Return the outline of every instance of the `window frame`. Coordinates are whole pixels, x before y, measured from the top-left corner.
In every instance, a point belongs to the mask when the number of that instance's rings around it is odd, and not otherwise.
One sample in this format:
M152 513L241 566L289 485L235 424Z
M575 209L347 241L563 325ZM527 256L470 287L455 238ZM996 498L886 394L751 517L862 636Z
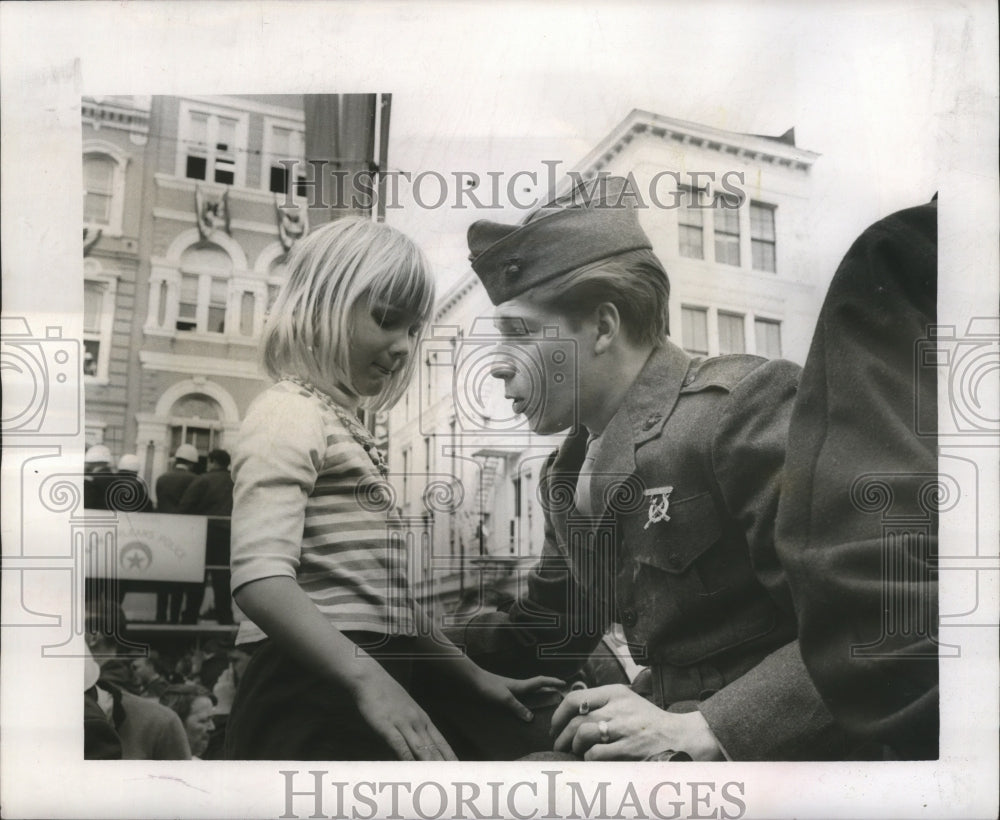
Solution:
M706 356L710 355L711 347L711 336L709 324L709 307L696 305L681 304L681 333L680 346L685 352L692 356ZM690 348L684 344L685 326L684 317L686 312L701 314L704 318L705 326L705 341L706 345L705 350Z
M96 373L91 375L81 372L85 384L107 384L110 379L110 358L114 325L114 317L118 284L118 275L105 271L96 260L86 259L84 267L84 289L87 283L94 283L103 287L102 305L100 312L99 328L96 332L86 328L84 315L84 326L82 332L82 342L97 341L99 346Z
M247 173L247 159L249 143L249 112L227 107L181 99L179 107L175 175L179 178L214 185L233 187L246 187ZM223 118L236 121L233 152L235 157L234 162L233 179L231 183L215 181L217 154L218 118ZM206 161L205 178L201 179L187 176L188 147L193 143L192 114L204 114L208 119L206 141Z
M105 224L88 220L86 216L86 199L87 193L85 170L81 179L83 226L92 231L101 231L103 236L120 237L123 231L124 206L126 174L129 157L123 153L115 146L105 141L88 140L83 143L81 170L85 166L87 159L91 157L109 160L112 164L112 175L108 222Z
M745 354L747 350L746 327L746 314L724 309L716 309L716 321L719 355ZM740 350L723 351L722 322L723 318L739 320L740 333L738 335L740 342Z
M269 193L278 193L271 191L270 180L270 173L274 164L272 160L275 128L282 128L292 131L297 137L301 151L294 157L274 157L278 159L293 159L302 164L303 172L305 167L305 129L304 122L272 116L263 116L263 141L261 155L260 184L261 189ZM286 203L290 197L293 203L300 204L307 201L307 196L298 194L297 189L296 179L287 180L291 190L283 192ZM302 174L302 181L306 182L306 174Z
M716 263L738 268L742 267L742 232L741 217L742 205L734 208L723 206L721 202L735 200L734 196L728 194L716 193L713 199L712 213L713 233L713 261ZM731 241L726 242L727 247L736 247L736 262L720 259L719 248L720 237L725 237ZM721 229L722 220L718 218L721 212L732 213L735 226L735 232Z
M777 207L773 204L752 200L749 204L748 211L750 227L750 247L751 251L750 262L751 270L767 273L777 273L777 255L776 251L777 223L776 215ZM754 221L753 216L755 208L763 210L769 213L771 217L771 239L756 236L754 230ZM760 245L765 245L771 248L772 268L756 267L754 249Z
M697 189L691 186L679 185L678 190L680 197L680 206L677 210L678 254L681 258L705 261L705 245L706 231L705 208L697 204L697 196L703 193L703 189ZM685 244L683 238L685 229L697 230L701 235L700 255L692 256L684 253ZM697 214L699 221L697 225L683 220L685 216L689 214Z
M176 333L185 336L196 334L216 338L238 335L231 331L233 319L231 307L235 271L232 259L222 246L209 243L223 253L229 261L230 267L224 275L222 269L204 266L186 265L180 260L177 265L178 283L175 300L175 313L172 330ZM197 277L198 281L195 307L194 328L182 329L176 326L181 321L180 312L182 283L185 276ZM219 331L209 329L210 308L219 306L211 300L213 280L221 280L225 282L226 292L223 304L223 329Z
M757 315L753 315L754 341L755 354L767 358L781 358L783 354L782 337L782 331L783 321L772 317ZM764 325L772 326L777 328L777 332L778 350L776 355L772 357L767 353L760 350L760 346L758 342L758 326Z

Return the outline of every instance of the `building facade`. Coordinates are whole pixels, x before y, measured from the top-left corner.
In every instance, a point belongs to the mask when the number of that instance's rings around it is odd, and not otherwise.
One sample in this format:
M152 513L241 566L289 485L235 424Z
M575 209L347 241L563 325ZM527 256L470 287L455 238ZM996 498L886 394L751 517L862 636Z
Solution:
M134 451L143 465L142 474L152 486L182 442L193 444L203 461L213 447L230 447L249 402L267 385L257 365L257 344L266 312L284 278L284 263L291 240L277 205L298 199L288 172L288 159L301 162L304 156L304 118L301 96L155 97L146 99L144 142L126 161L84 136L85 179L108 181L112 193L108 207L112 233L120 220L127 244L129 277L119 276L113 304L110 285L91 325L118 329L96 349L95 384L87 393L88 430L98 440L101 429L115 456ZM111 245L107 229L87 259L87 302L97 304L96 276L107 277L105 259L117 246ZM95 214L101 205L97 184L88 181L85 210ZM99 177L96 171L124 167L124 174ZM89 112L97 103L84 99L85 135ZM114 397L115 415L98 388ZM114 378L106 387L99 382L103 372ZM92 259L105 265L100 272Z
M131 331L139 280L143 168L150 127L150 98L121 96L83 99L82 112L84 303L83 374L86 404L85 418L86 446L105 443L117 457L128 451L128 387L131 375Z

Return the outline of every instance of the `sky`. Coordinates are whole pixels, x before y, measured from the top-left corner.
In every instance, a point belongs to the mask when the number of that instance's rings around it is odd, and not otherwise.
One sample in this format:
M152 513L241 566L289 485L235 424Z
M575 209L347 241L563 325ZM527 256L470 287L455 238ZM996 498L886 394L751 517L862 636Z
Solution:
M389 92L393 94L389 167L410 173L499 172L538 169L543 158L574 165L635 108L733 131L777 135L794 126L798 146L821 155L813 167L812 234L831 270L861 229L894 210L924 201L947 182L942 172L982 174L996 138L995 10L987 3L840 0L826 3L525 3L362 4L358 3L112 3L92 5L81 37L81 14L61 3L43 4L19 20L34 34L6 43L8 64L31 67L59 55L78 55L81 93L272 93ZM468 210L405 207L388 218L420 241L447 282L466 269L465 230L474 217ZM524 213L488 215L514 220ZM422 191L436 192L429 180Z

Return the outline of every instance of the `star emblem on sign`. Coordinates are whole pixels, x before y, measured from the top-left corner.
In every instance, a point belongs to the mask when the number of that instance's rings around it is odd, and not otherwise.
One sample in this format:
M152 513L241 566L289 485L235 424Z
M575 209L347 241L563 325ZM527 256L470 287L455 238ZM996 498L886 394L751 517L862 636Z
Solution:
M670 521L670 517L667 513L669 508L669 499L670 495L673 491L673 486L666 486L645 490L643 495L650 498L649 507L647 513L648 519L643 529L648 529L651 524Z
M126 569L133 572L141 572L148 568L152 561L152 553L148 546L140 542L132 542L123 547L120 557L120 563Z

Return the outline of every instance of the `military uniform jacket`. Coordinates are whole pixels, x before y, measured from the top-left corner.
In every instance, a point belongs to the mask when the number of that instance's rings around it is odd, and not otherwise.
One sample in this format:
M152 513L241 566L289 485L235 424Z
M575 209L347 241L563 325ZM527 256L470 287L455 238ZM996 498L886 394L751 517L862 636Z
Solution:
M774 523L782 481L787 429L799 373L796 364L741 355L694 361L671 342L653 352L604 432L590 481L592 519L580 518L572 499L586 447L586 430L571 434L543 468L539 492L545 507L546 536L541 558L529 575L527 592L505 613L496 613L470 621L463 637L471 656L488 668L510 674L569 674L580 665L612 622L621 623L637 663L651 666L651 676L640 676L638 690L665 709L695 700L725 752L733 759L823 759L844 754L831 717L807 675L797 646L795 617L784 574L774 549Z

